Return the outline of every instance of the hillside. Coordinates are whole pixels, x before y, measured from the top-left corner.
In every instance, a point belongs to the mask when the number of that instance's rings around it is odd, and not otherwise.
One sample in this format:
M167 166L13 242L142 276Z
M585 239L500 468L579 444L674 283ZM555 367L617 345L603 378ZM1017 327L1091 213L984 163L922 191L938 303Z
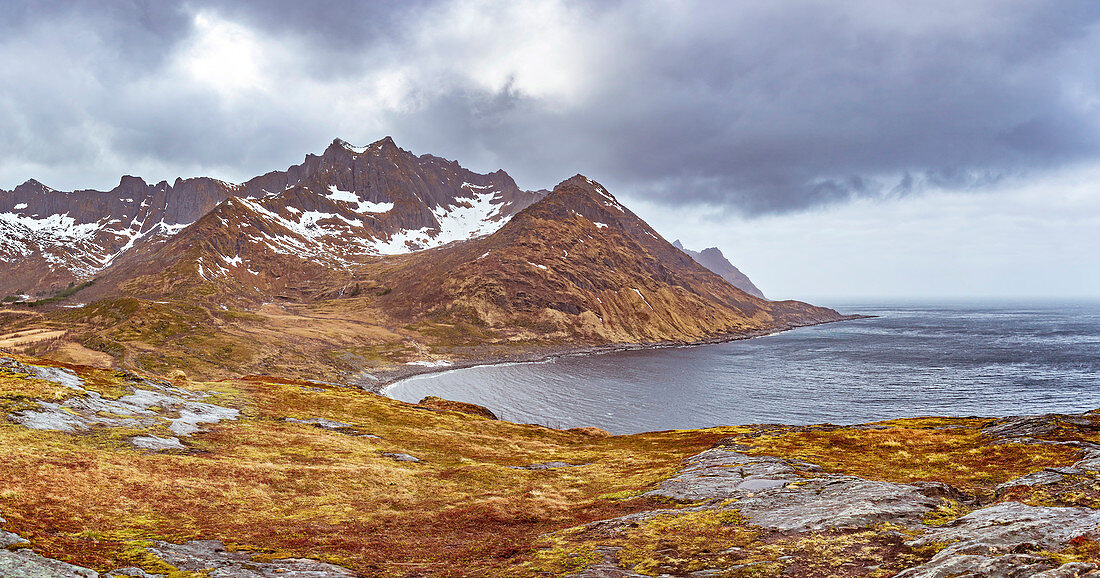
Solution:
M1100 415L1094 413L1023 418L910 419L847 427L755 425L613 436L591 428L565 431L493 420L481 408L432 400L417 406L325 383L259 377L212 382L162 381L135 374L5 355L0 366L0 575L42 578L113 576L593 576L951 576L1095 576L1100 558Z
M627 345L686 343L735 338L845 318L836 312L794 301L769 302L737 289L674 247L594 180L578 175L547 191L521 191L504 171L478 175L438 156L410 154L387 138L362 148L337 139L320 155L308 155L302 164L260 176L239 185L224 184L224 197L190 223L173 224L168 234L137 237L94 272L56 266L78 283L22 309L10 308L0 342L11 341L22 351L67 361L141 370L161 375L177 372L208 379L254 374L321 379L371 386L433 364L466 364ZM52 201L62 202L74 193L55 192ZM170 221L187 220L176 211Z

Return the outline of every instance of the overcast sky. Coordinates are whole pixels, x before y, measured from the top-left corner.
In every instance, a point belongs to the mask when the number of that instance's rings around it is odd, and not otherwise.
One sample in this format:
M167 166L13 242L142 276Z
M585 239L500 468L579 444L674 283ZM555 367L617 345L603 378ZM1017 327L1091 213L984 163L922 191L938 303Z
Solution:
M817 298L998 296L1100 297L1100 2L1063 0L662 2L458 1L301 2L0 1L0 189L34 178L58 189L112 188L123 173L154 181L202 174L235 181L300 162L307 152L320 152L335 136L362 145L391 134L403 149L449 157L481 173L503 167L526 189L547 188L578 172L601 182L666 236L698 249L717 244L771 297Z

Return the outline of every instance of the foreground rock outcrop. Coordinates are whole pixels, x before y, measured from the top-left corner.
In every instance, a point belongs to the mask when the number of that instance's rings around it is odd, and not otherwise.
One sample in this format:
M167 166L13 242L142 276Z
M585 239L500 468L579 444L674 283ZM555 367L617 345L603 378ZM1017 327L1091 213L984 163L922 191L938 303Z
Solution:
M722 576L895 576L907 578L1065 576L1100 576L1100 451L1095 442L1097 415L1092 413L981 420L907 420L846 428L831 426L759 426L685 460L682 468L644 495L668 500L666 506L568 529L547 538L544 559L555 560L554 552L571 552L556 560L558 569L575 568L571 576L595 578L653 575ZM953 464L963 475L951 475L931 463L949 463L949 454L915 454L903 438L918 438L922 446L960 445L958 455L982 455L993 461L1014 457L1010 467L1023 474L993 485L994 471L974 471L969 464ZM1074 463L1054 467L1030 468L1020 462L1039 460L1028 449ZM825 467L800 457L832 446ZM908 464L881 463L884 449L906 456ZM864 457L848 454L845 447L861 435ZM893 464L902 470L883 474Z

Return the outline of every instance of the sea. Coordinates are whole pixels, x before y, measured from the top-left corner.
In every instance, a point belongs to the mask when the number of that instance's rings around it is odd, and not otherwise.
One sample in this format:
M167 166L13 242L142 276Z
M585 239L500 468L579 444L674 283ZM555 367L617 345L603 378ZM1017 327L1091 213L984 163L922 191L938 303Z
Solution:
M709 345L647 349L558 357L538 362L479 366L411 377L391 385L385 394L412 403L431 395L483 405L505 420L560 428L596 426L616 434L743 424L852 424L915 416L995 416L1082 412L1100 408L1100 302L994 303L866 303L833 304L838 311L875 317L795 329L756 338Z

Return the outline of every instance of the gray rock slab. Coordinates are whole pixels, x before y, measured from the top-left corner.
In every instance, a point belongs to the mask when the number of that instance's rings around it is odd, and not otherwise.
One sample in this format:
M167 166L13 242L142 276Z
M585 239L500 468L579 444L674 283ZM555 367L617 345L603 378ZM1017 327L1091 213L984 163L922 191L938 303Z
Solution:
M510 468L515 469L538 470L544 470L562 468L582 467L591 464L573 464L557 461L537 463L521 466L507 466Z
M802 485L770 488L744 495L732 506L739 510L752 524L767 528L799 532L837 528L856 528L871 527L886 522L909 527L919 526L924 515L938 507L941 502L938 498L926 496L917 486L869 480L851 476L828 476L811 480Z
M1094 450L1086 449L1084 458L1079 460L1069 467L1055 468L1045 468L1005 482L995 487L995 493L999 496L1011 488L1021 486L1038 486L1051 485L1063 482L1067 476L1077 476L1090 477L1096 479L1100 478L1100 458Z
M25 366L30 368L33 375L41 379L55 382L72 389L79 391L85 391L83 387L84 381L71 370L63 368L34 366Z
M298 558L279 559L268 562L256 562L251 560L252 554L248 552L226 552L223 542L210 540L197 540L181 544L158 542L147 550L179 569L194 572L205 571L212 578L270 578L283 577L306 578L350 578L357 575L346 568L310 559Z
M1069 424L1090 430L1096 427L1090 419L1083 414L1046 414L1033 416L1017 416L1002 418L982 428L984 434L993 438L1005 439L1012 438L1032 438L1051 434L1056 431L1060 422Z
M1033 575L1032 578L1076 578L1088 576L1091 577L1100 576L1100 566L1092 563L1078 563L1068 563L1053 569L1044 571Z
M388 452L381 455L392 458L397 461L406 462L420 462L421 459L406 453L396 453Z
M24 548L16 550L0 550L0 576L7 578L99 578L99 573L97 571L48 558Z
M712 448L685 460L685 468L672 477L660 483L657 489L646 494L684 501L697 501L729 498L740 494L739 490L752 491L740 486L748 480L756 480L748 486L760 486L762 480L768 480L773 487L804 480L798 474L800 462L796 464L786 460L770 456L752 456L726 448Z
M5 548L17 544L24 544L29 542L27 540L11 532L0 530L0 548Z
M737 500L735 507L755 525L775 529L797 531L865 527L887 522L910 526L919 524L922 516L939 505L938 495L945 489L867 480L853 476L816 474L821 467L805 462L768 456L751 456L727 448L714 448L687 459L685 468L647 494L686 501Z
M1100 522L1100 510L1076 507L1069 508L1029 506L1018 502L1005 502L978 510L960 518L950 525L930 531L906 544L917 547L938 543L951 543L925 564L898 574L898 578L937 578L942 576L959 575L964 569L976 576L1030 576L1039 572L1053 569L1049 560L1013 552L1021 550L1043 549L1055 551L1065 548L1074 537L1096 532Z
M140 436L131 438L130 442L137 447L154 451L175 450L184 450L186 448L179 439L175 437L163 438L155 436Z
M157 574L151 574L142 569L134 567L127 567L114 570L107 573L107 576L111 578L121 578L125 577L132 578L159 578L165 575Z
M170 430L177 435L188 435L200 431L199 425L235 419L239 416L239 410L201 402L208 394L180 389L165 383L141 379L134 381L147 388L133 387L133 392L116 400L104 398L99 393L83 389L83 380L70 370L46 367L22 366L35 376L67 386L80 394L59 403L38 401L38 408L21 411L11 415L10 419L29 428L70 432L89 429L94 426L137 428L167 424Z
M1031 578L1077 578L1087 576L1095 577L1100 575L1100 566L1082 561L1071 561L1071 563L1062 565L1055 568L1039 572Z
M347 428L353 428L354 425L322 418L313 418L299 419L290 417L286 417L284 421L291 423L310 425L324 429L333 430L337 430Z

